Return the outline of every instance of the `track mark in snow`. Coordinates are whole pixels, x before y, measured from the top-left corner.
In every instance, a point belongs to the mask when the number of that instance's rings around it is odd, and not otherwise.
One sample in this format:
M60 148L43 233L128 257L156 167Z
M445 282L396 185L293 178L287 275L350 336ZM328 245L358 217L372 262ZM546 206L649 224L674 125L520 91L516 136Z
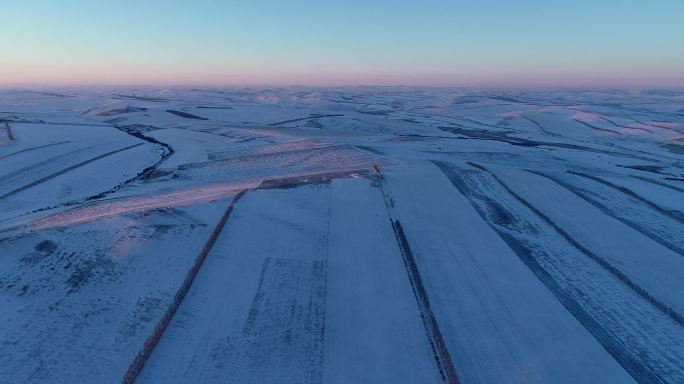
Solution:
M586 268L587 263L594 264L577 251L576 262L572 254L564 254L563 249L546 245L549 240L553 245L555 240L536 227L535 223L516 214L505 202L489 194L484 190L468 182L477 171L466 171L448 162L433 161L462 195L466 197L478 214L506 243L520 259L560 302L625 370L640 383L663 383L662 374L680 369L669 360L662 357L676 340L668 331L668 327L680 327L640 297L633 295L629 288L616 292L613 287L622 288L623 284L611 274ZM654 330L646 341L635 336L645 332L643 326L615 321L625 316L643 317ZM658 348L651 348L652 338L658 340ZM525 205L511 195L524 209ZM568 249L574 249L572 244L567 244ZM492 174L481 172L493 179ZM508 193L502 185L502 193ZM556 229L550 228L550 233Z
M4 194L0 196L0 199L3 199L7 197L26 190L32 187L52 179L68 172L106 157L117 153L143 145L145 143L140 143L129 146L105 153L90 159L81 162L72 166L66 168L34 181L30 183Z
M545 222L557 231L563 238L580 251L592 259L616 277L635 292L672 319L679 324L684 326L684 317L669 306L653 296L646 290L637 284L629 277L619 269L603 258L589 250L572 237L572 236L546 215L514 191L497 176L482 165L468 162L468 164L481 170L489 174L501 185L516 199L531 210Z
M597 127L583 121L576 119L571 119L576 122L584 125L590 128L595 130L607 132L618 135L623 135L619 132L614 130L602 128Z
M644 227L633 221L618 215L610 209L598 201L592 198L574 186L558 178L546 173L530 170L526 170L529 172L548 179L568 190L597 208L605 214L623 223L636 231L666 247L674 252L684 256L684 249L660 236L649 229Z
M26 166L4 175L0 177L0 182L5 185L7 185L7 182L17 182L16 178L17 179L25 178L30 172L36 168L47 165L54 165L55 160L60 160L68 157L77 153L92 149L98 146L97 145L93 145L72 150L46 159L35 163L32 163Z
M581 172L569 170L568 173L595 181L610 187L619 191L647 205L658 212L675 220L683 224L684 224L684 213L672 210L668 210L635 193L627 188L614 184L598 177Z
M62 141L60 142L47 144L45 145L29 148L15 152L0 156L0 160L16 155L26 152L27 152L52 146L70 143L70 141Z

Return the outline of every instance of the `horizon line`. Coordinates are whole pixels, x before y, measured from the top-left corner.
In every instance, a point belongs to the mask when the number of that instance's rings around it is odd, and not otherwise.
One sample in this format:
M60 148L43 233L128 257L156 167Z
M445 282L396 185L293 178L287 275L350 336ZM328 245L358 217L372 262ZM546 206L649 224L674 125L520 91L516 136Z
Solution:
M297 88L304 89L374 88L406 88L439 89L512 90L525 90L529 89L548 90L624 90L632 91L641 90L655 90L684 91L684 84L665 85L661 84L621 85L597 84L515 84L484 85L452 84L403 84L399 83L373 84L364 83L352 84L322 84L318 85L290 83L265 83L232 83L214 84L192 83L123 83L119 84L109 83L62 83L58 84L46 83L14 83L0 84L0 90L67 89L107 88L111 89L136 88L148 90L203 89L251 89L256 88L261 90L270 88L279 89Z

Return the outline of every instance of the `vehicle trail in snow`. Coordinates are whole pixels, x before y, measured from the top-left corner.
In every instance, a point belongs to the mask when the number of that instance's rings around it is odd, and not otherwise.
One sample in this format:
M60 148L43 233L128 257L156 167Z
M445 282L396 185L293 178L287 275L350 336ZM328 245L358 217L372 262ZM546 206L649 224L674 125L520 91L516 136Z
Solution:
M548 224L552 227L565 239L576 248L599 264L618 278L635 292L682 326L684 326L684 317L668 305L653 296L645 289L637 284L628 276L618 268L603 258L591 251L576 240L573 237L550 218L521 196L515 192L496 175L483 166L472 162L467 163L489 174L499 183L514 197L524 205L534 212Z
M681 247L665 239L642 225L618 215L612 210L572 185L558 178L547 173L531 170L527 170L527 171L548 179L565 188L597 208L607 215L621 222L644 235L645 236L657 242L684 257L684 249Z
M582 172L569 170L568 173L578 176L593 180L619 191L645 204L662 214L671 218L683 224L684 224L684 213L666 209L655 203L641 196L629 189L621 186L616 185L599 177Z
M678 352L672 347L684 337L681 326L665 316L648 302L635 294L611 274L593 266L593 262L586 258L568 242L566 248L548 245L557 243L556 238L550 238L555 230L540 228L527 218L511 208L505 198L486 188L482 177L489 177L493 183L497 183L491 175L477 170L466 170L446 161L433 161L459 192L465 196L481 217L508 245L520 259L563 305L630 374L641 383L662 383L662 377L667 377L682 368L680 364L674 364L661 356ZM643 318L646 324L615 321L625 317L636 319ZM653 348L650 338L658 339L657 348ZM650 337L645 341L640 335L646 331ZM509 195L523 209L529 209ZM502 186L501 193L508 193Z
M1 156L0 155L0 160L17 155L23 153L32 151L48 147L53 146L69 143L71 142L69 141L60 141L62 142L52 143L35 147L29 148L11 153Z
M10 196L26 190L32 187L50 180L61 175L78 168L111 155L131 149L145 144L143 143L140 143L132 145L102 154L93 158L83 161L79 163L63 169L59 171L46 176L27 184L13 190L2 195L0 195L0 199L6 198Z

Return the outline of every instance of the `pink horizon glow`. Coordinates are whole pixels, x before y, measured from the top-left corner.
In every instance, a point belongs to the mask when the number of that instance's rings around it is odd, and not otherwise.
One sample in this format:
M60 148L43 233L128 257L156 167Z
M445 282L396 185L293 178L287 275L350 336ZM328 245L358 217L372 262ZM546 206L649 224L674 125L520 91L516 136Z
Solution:
M242 68L219 70L176 70L165 68L154 70L143 68L77 68L44 68L11 66L0 64L0 87L25 86L213 86L354 86L358 85L379 86L442 86L503 87L507 86L526 87L651 87L684 88L684 76L669 71L655 75L646 70L636 71L583 70L579 69L557 70L544 70L530 69L508 70L493 68L485 68L481 70L453 70L443 69L426 73L418 70L356 71L328 69L315 72L305 69L292 69L276 71L271 68L249 70Z

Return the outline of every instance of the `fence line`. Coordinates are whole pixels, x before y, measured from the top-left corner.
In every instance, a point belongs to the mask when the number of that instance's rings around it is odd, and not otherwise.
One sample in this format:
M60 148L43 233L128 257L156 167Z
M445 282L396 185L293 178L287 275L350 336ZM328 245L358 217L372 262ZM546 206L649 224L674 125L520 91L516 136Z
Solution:
M14 137L12 132L11 127L8 122L5 121L4 123L7 131L7 135L9 139L10 140L14 140Z
M192 266L186 274L186 276L181 286L176 293L173 300L170 304L162 318L159 320L152 333L145 342L143 346L129 366L122 380L122 384L130 384L134 382L166 329L192 284L198 272L225 225L233 209L235 204L246 192L243 190L235 196L212 232L204 246L197 256Z

